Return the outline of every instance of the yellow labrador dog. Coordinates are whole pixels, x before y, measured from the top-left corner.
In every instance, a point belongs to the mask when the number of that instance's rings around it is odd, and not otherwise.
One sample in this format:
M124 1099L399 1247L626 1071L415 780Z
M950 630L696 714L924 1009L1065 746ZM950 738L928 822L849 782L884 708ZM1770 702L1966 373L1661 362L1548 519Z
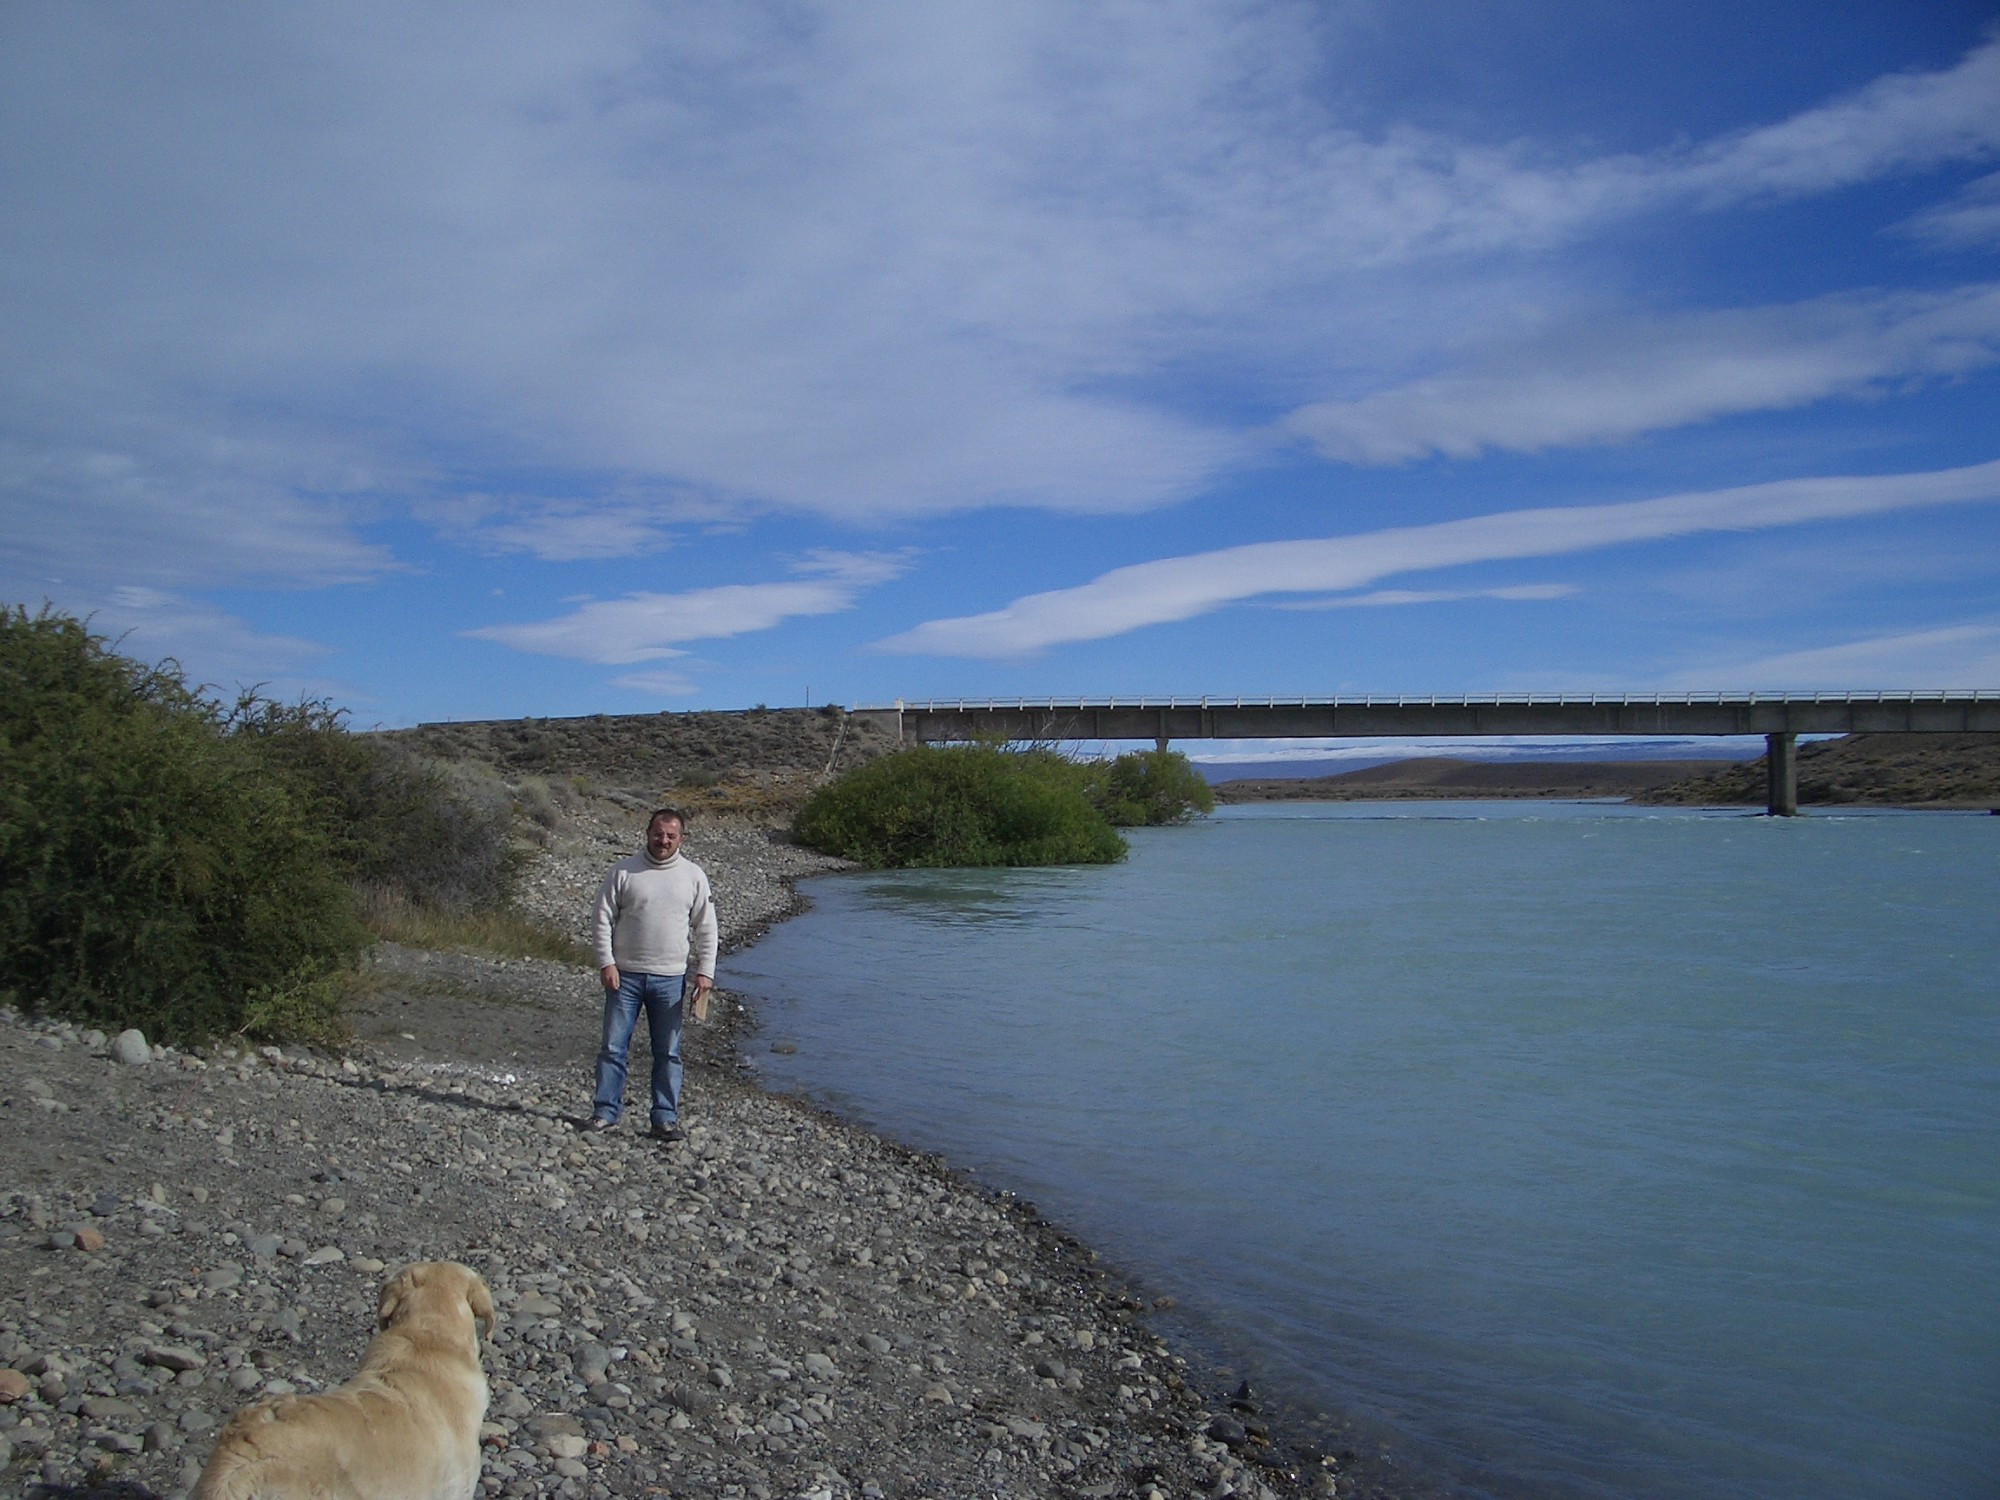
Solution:
M491 1332L494 1311L490 1291L478 1273L452 1261L408 1265L389 1281L380 1295L377 1335L366 1350L359 1372L343 1386L320 1394L279 1396L243 1408L224 1426L195 1493L195 1500L469 1500L476 1490L480 1469L480 1430L490 1394L480 1361L479 1323Z

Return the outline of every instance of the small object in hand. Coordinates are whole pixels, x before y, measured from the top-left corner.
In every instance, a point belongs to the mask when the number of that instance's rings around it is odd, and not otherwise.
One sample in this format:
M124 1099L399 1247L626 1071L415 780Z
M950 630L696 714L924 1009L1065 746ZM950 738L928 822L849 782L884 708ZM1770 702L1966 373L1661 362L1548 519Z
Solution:
M693 1019L697 1022L707 1022L709 1007L709 999L712 987L699 986L690 981L688 988L689 1007Z

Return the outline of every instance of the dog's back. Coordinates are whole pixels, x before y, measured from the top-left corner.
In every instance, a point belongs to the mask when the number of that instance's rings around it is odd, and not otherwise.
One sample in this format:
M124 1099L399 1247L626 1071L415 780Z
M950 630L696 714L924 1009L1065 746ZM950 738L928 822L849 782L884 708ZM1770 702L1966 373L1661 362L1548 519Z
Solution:
M477 1438L479 1416L428 1409L435 1403L398 1399L381 1392L357 1392L351 1387L321 1395L283 1397L243 1409L226 1424L195 1494L195 1500L463 1500L475 1490L481 1463Z
M383 1290L381 1319L385 1326L371 1344L356 1376L341 1388L320 1394L281 1396L243 1408L223 1427L193 1500L467 1500L476 1491L480 1466L479 1431L489 1390L478 1360L477 1322L492 1320L491 1297L475 1274L446 1262L411 1267Z

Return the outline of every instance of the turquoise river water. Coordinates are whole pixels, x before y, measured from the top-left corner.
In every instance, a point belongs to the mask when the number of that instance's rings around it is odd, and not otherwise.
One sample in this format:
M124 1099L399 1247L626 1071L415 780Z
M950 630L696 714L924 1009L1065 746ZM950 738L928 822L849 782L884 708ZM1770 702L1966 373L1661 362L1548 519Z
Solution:
M766 1076L1023 1195L1179 1307L1191 1336L1231 1370L1343 1420L1342 1434L1421 1495L1882 1500L2000 1495L2000 817L1942 814L1819 814L1794 820L1601 804L1414 803L1235 808L1186 828L1140 831L1128 863L1105 868L835 876L806 887L815 908L732 960L726 982L756 997L765 1041L795 1042L797 1055L760 1057Z

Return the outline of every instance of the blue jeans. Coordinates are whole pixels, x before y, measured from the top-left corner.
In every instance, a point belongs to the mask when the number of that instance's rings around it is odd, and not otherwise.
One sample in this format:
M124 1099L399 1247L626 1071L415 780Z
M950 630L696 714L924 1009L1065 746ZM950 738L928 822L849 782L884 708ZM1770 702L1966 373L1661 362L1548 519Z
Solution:
M651 1122L655 1125L677 1124L683 1076L681 1049L683 975L661 975L620 970L620 989L605 994L601 1050L596 1063L595 1116L615 1122L622 1113L630 1044L641 1006L645 1007L651 1045Z

